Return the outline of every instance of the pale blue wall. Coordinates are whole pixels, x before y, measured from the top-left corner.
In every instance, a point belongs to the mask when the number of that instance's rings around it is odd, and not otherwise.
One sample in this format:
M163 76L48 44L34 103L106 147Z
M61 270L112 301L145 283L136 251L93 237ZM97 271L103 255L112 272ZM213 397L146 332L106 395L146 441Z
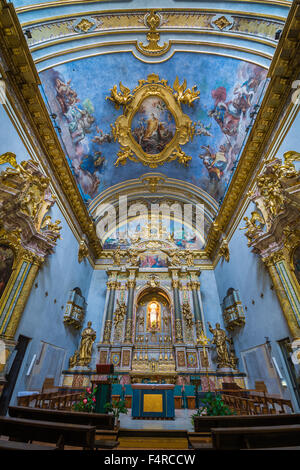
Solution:
M97 336L95 342L93 346L93 351L92 358L90 366L93 369L98 361L98 354L97 345L100 341L103 324L103 318L105 305L107 285L106 287L107 277L106 270L95 270L92 274L87 302L88 302L87 317L89 321L92 321L92 327L96 332Z
M58 240L54 253L48 256L38 273L35 282L38 286L33 286L16 333L16 339L21 334L32 339L29 344L18 378L14 392L13 401L18 391L26 390L30 380L25 375L35 353L38 357L41 347L41 340L65 351L63 369L68 368L68 359L78 347L80 339L80 331L63 323L63 317L70 290L78 286L87 301L92 272L92 267L86 258L79 264L77 259L78 243L58 208L54 205L50 214L54 221L57 217L62 221L61 240ZM89 319L87 313L84 322L84 327ZM45 376L40 376L40 381L42 384ZM41 374L46 373L46 368L41 370Z
M271 356L275 358L282 375L289 383L288 376L278 343L276 342L290 336L286 321L278 300L275 289L271 289L272 281L266 267L257 255L251 252L247 244L247 238L239 228L244 226L244 221L242 220L235 232L229 244L230 254L230 260L228 264L224 259L220 260L215 270L215 274L219 292L220 302L222 302L227 292L228 288L232 287L239 291L246 318L246 325L235 330L232 335L234 342L236 354L239 359L239 370L243 371L243 362L241 358L241 353L266 343L266 336L271 343ZM250 205L244 215L250 217L254 205ZM281 391L286 395L287 391L279 387L277 393ZM262 369L261 376L261 381L265 378L265 373ZM254 383L249 383L249 387L254 387Z
M217 284L216 281L215 274L213 270L202 270L199 280L200 280L200 289L203 308L205 325L207 336L211 339L211 334L208 329L208 321L214 326L218 322L223 325L222 311L221 310Z
M3 106L4 105L0 105L0 155L7 152L11 152L15 154L19 164L21 161L29 159L29 155L27 150L19 136L8 115Z
M215 270L216 280L221 303L226 295L228 288L232 287L239 290L240 295L243 306L247 306L246 317L246 325L234 333L233 337L237 355L240 359L241 352L266 343L266 336L271 342L271 355L275 358L284 379L291 385L278 342L279 340L290 337L289 329L276 294L275 288L271 289L272 281L267 269L259 256L253 253L247 245L248 241L244 231L239 230L246 225L242 219L229 244L230 254L230 260L228 264L223 258L219 262ZM283 154L290 150L299 151L300 114L298 113L290 128L284 137L282 142L278 148L275 156L283 159ZM255 206L251 203L243 215L250 218ZM296 409L297 405L292 393L291 398ZM244 367L241 359L238 367Z
M289 130L286 135L277 152L276 157L279 158L283 158L283 154L288 151L292 151L291 150L299 152L300 150L299 140L300 120L300 113L298 112Z
M48 213L54 222L58 218L62 224L61 237L57 242L54 253L48 256L39 271L34 283L38 287L33 287L24 310L15 337L17 341L20 334L31 338L21 368L12 399L12 403L18 391L26 390L31 378L25 376L34 354L38 356L41 349L41 341L51 344L54 348L60 348L61 356L64 360L62 365L65 369L68 365L68 360L78 346L80 339L80 332L71 327L66 326L63 322L63 317L70 290L79 287L88 302L88 294L93 270L87 258L79 264L77 259L78 243L60 210L56 203ZM0 154L8 151L15 153L18 162L29 159L29 155L22 141L4 108L0 105ZM35 381L43 383L44 377L41 370L41 377ZM11 355L9 367L14 358L14 354ZM84 326L89 318L87 313Z

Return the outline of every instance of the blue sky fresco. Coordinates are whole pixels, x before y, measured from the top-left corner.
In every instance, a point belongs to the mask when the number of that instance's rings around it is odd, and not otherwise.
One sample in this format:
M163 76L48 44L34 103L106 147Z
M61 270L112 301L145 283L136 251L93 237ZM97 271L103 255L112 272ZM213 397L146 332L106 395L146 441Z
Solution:
M51 112L57 114L56 123L61 129L61 136L75 176L84 198L88 201L110 186L132 178L136 178L149 171L158 171L169 177L185 180L205 190L218 201L222 197L232 173L245 137L247 127L251 121L250 114L262 95L266 79L266 70L256 65L236 59L211 55L179 52L167 61L159 64L147 64L138 60L130 53L124 52L93 57L71 62L40 73L43 86ZM138 80L147 78L150 73L157 73L161 79L168 79L168 84L172 87L177 76L181 84L186 78L188 89L195 85L200 93L200 99L194 102L193 108L183 104L182 109L196 124L196 134L192 142L185 144L181 149L188 155L193 156L189 166L185 167L176 161L159 166L154 170L140 163L128 161L125 166L114 166L120 146L112 139L111 126L122 112L122 108L116 110L112 102L106 99L115 83L119 87L119 82L132 90L138 85Z

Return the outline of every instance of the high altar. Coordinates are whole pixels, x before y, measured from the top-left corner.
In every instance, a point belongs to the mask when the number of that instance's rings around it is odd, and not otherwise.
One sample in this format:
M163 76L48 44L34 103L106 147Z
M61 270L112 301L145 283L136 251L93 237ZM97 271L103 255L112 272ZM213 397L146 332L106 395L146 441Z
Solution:
M244 388L244 374L238 371L233 349L226 332L218 327L214 329L205 319L201 291L201 267L194 258L190 250L180 251L173 246L171 241L155 244L162 249L152 248L149 242L129 251L123 262L119 248L114 255L116 263L107 269L107 287L104 317L100 342L98 346L97 364L113 364L115 372L121 384L193 384L203 391L222 388L222 382L234 382ZM94 370L76 366L65 372L64 385L74 384L75 376L80 376L82 385L89 385ZM148 259L157 261L157 267L153 267ZM147 247L147 256L143 255Z

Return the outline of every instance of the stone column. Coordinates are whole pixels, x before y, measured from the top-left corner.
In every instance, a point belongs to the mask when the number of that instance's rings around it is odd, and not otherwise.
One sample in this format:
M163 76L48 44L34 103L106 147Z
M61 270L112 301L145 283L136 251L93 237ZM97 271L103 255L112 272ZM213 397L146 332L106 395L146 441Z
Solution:
M293 339L300 338L300 314L299 291L294 282L290 272L290 267L286 260L285 253L282 251L278 251L269 256L262 259L268 269L270 275L279 301Z
M192 292L193 304L195 321L197 342L198 344L201 333L203 329L203 324L199 299L198 292L200 288L200 282L194 280L189 283Z
M174 303L175 325L175 342L178 343L182 343L183 341L182 319L182 316L180 302L180 298L179 293L180 283L178 278L174 276L172 280L173 296ZM177 275L175 274L173 271L173 275Z
M132 343L133 329L133 311L134 295L134 291L136 284L135 276L135 272L133 272L127 282L128 293L127 308L126 319L125 336L124 341L125 339L125 343Z
M2 296L0 307L0 368L0 395L5 384L8 364L10 356L18 342L14 338L24 309L40 266L43 263L44 259L30 252L24 250L21 253L19 262L10 279L10 289L6 296Z
M104 326L103 337L103 341L101 342L109 344L111 339L111 332L112 328L113 318L115 299L115 293L117 286L117 281L115 280L109 280L107 283L107 289L109 290L109 294L106 313L106 317Z

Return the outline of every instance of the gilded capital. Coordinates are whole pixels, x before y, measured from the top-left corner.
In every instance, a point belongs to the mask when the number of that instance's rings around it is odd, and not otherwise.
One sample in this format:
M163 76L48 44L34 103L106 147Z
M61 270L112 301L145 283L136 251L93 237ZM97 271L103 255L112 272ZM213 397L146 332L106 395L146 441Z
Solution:
M200 281L197 281L193 280L189 282L188 285L191 290L199 290L200 288Z
M119 283L117 281L113 280L109 280L107 283L107 288L111 290L113 289L117 289L119 285Z
M126 284L128 289L134 289L136 285L136 281L134 280L128 280Z
M181 285L180 281L177 279L173 279L172 282L172 288L175 289L180 289Z
M270 266L275 266L275 264L286 259L286 255L284 251L285 250L278 250L278 251L271 253L269 256L262 258L262 260L268 268L269 265Z

